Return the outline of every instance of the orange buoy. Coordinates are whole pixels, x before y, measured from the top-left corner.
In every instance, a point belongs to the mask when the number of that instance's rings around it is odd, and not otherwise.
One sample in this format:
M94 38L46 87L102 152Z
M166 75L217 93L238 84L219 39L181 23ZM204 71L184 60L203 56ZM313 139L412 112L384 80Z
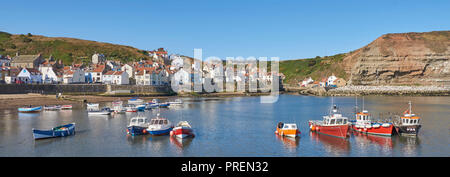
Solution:
M311 131L315 131L316 130L315 126L311 126Z
M173 136L173 131L170 131L170 136Z
M142 131L145 135L147 133L146 129L145 129Z

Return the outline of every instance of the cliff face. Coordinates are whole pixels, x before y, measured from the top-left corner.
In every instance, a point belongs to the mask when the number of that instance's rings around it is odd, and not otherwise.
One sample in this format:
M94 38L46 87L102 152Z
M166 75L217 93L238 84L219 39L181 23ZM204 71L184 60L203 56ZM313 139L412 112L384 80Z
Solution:
M446 85L450 85L450 31L435 31L437 32L387 34L380 37L368 45L355 51L348 53L342 62L345 71L349 76L349 84L354 85Z

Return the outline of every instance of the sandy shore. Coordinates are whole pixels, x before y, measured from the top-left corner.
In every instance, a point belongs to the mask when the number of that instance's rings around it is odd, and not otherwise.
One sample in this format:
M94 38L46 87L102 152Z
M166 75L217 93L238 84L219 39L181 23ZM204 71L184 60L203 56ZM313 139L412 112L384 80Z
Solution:
M45 105L54 105L71 104L75 104L78 102L74 101L60 99L56 99L55 95L51 95L29 94L0 94L0 109L13 109L26 105L40 106Z

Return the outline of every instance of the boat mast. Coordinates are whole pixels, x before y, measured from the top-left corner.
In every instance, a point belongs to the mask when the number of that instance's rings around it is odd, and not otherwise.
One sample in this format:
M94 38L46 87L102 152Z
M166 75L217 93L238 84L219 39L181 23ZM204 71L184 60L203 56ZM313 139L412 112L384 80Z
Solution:
M409 114L412 114L412 110L411 101L409 101Z

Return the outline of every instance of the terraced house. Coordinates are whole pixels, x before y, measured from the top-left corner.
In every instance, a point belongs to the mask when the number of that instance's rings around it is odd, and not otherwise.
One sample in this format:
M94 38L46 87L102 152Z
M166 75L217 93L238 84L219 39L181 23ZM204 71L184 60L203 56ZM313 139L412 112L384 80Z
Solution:
M39 65L45 61L41 54L33 55L19 55L19 53L16 53L16 56L12 58L11 63L11 67L24 68L35 68L39 67Z

